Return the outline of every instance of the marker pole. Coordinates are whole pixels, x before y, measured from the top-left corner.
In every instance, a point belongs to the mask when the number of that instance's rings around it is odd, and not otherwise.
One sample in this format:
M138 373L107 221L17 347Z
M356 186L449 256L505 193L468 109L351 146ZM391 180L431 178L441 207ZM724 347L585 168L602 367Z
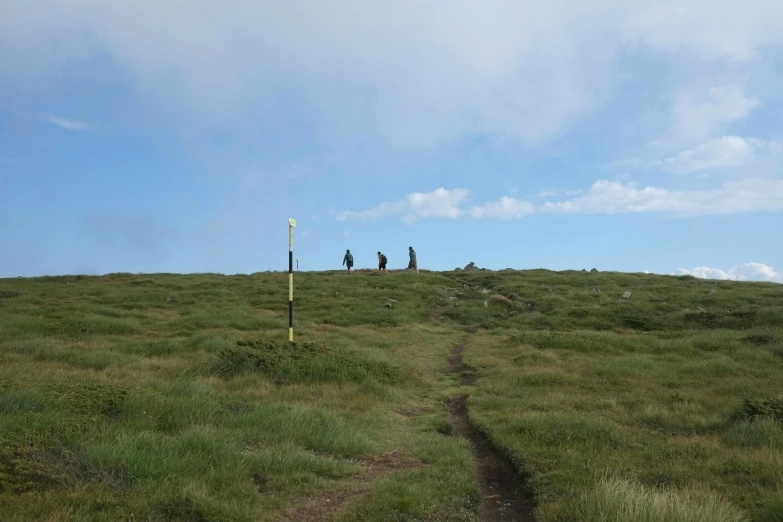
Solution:
M288 222L289 224L289 301L288 305L289 311L289 342L293 342L293 230L297 224L293 218L289 218Z

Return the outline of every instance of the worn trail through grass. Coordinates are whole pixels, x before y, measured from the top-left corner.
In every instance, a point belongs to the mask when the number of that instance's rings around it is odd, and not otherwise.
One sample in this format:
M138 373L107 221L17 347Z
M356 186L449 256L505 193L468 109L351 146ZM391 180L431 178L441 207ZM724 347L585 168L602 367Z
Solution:
M483 522L534 522L534 504L527 490L523 479L506 456L493 445L486 435L471 425L467 404L467 395L461 394L450 398L447 402L450 420L459 436L469 440L473 448L474 457L477 464L477 478L483 498L481 517ZM466 345L467 340L462 340L453 349L448 360L448 370L451 374L458 375L463 386L471 386L475 380L475 374L462 363L462 352Z

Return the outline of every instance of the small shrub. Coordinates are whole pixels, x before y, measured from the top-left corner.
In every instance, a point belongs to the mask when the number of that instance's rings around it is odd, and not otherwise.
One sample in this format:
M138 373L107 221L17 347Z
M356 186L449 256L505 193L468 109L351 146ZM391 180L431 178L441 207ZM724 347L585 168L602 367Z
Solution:
M25 446L21 447L0 447L0 491L15 494L31 491L41 491L67 485L71 480L75 472L74 467L70 462L70 455L65 451L56 452L46 451L34 446Z
M116 417L120 415L127 396L127 391L116 386L107 384L83 383L56 383L50 385L49 391L55 393L60 404L75 413L92 416L98 415L108 417Z
M360 382L373 378L386 382L395 381L397 372L389 364L364 358L360 353L337 349L332 349L316 343L280 343L269 340L239 340L235 346L221 350L212 369L215 374L224 377L228 377L251 371L269 375L278 382L291 381Z
M655 316L639 312L629 310L624 312L620 316L620 323L625 327L643 331L650 331L660 329L660 322Z
M743 397L743 403L738 413L738 417L743 420L754 420L760 418L768 418L773 419L779 422L783 422L783 396L764 399L754 399L747 397Z
M771 344L776 341L776 338L770 335L751 335L751 336L742 337L741 341L758 346Z

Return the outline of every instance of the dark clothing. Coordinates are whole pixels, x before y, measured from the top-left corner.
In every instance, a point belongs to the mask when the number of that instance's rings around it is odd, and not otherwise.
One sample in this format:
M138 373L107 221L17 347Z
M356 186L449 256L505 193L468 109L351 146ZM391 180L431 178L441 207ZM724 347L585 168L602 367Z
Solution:
M343 261L343 265L347 265L348 268L350 268L354 265L353 256L349 253L347 253L344 257Z
M411 249L412 250L409 250L410 261L409 262L408 269L416 269L417 267L417 260L415 251Z
M388 261L386 256L382 254L379 257L379 270L384 270L386 269L387 261Z

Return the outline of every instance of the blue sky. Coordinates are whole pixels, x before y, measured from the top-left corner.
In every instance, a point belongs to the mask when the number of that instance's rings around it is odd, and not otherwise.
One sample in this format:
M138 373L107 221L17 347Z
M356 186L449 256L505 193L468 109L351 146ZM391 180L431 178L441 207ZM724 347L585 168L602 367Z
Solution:
M378 249L388 254L391 268L407 265L407 246L415 246L421 268L449 269L472 262L488 268L590 269L664 273L783 282L783 70L783 3L773 0L739 2L586 0L582 2L442 1L365 2L296 0L286 2L178 0L119 2L92 0L0 0L0 277L113 272L251 272L287 268L287 217L296 217L295 252L304 270L338 269L346 247L352 250L358 267L373 267Z

